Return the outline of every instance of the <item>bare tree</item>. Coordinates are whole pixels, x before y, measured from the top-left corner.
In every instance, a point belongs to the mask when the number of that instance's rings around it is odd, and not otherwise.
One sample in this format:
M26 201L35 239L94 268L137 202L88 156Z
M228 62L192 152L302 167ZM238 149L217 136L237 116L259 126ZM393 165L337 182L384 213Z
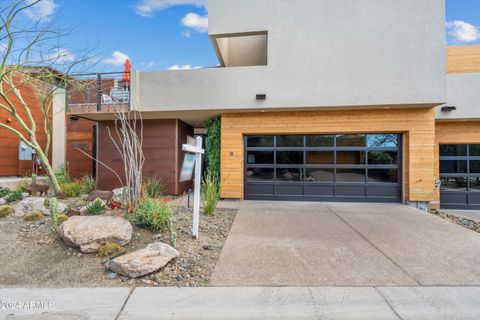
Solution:
M60 39L68 34L54 28L53 24L43 21L35 21L29 24L25 19L19 19L20 15L35 6L40 0L0 0L0 61L0 109L8 113L11 118L12 122L0 123L0 127L16 134L22 141L33 149L42 163L56 193L62 192L51 164L48 158L51 144L52 130L51 120L53 103L55 95L64 93L61 89L66 88L69 72L87 60L86 58L77 59L67 50L60 47ZM34 116L35 108L39 108L43 116L43 126L39 128ZM43 134L46 138L46 143L39 143L39 137ZM33 99L28 97L29 92L34 94Z
M112 131L107 127L111 141L115 146L121 156L124 167L125 183L126 188L125 195L130 206L136 207L142 196L143 170L145 159L143 151L143 121L139 112L135 111L124 111L117 107L116 115L116 119L114 123L114 128L116 136L112 136Z

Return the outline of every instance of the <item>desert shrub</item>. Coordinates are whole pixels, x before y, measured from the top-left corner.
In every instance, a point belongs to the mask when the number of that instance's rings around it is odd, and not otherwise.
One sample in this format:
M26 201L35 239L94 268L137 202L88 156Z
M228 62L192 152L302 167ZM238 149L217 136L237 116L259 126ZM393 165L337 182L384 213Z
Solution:
M17 182L16 187L16 191L21 193L26 191L26 187L31 181L32 180L28 177L24 177L23 179Z
M0 198L2 198L6 196L11 193L11 190L9 188L5 187L0 187Z
M155 231L162 231L168 229L168 225L169 219L172 214L171 208L157 199L146 198L135 208L134 215L134 222L137 226Z
M145 180L145 187L144 185L145 196L149 198L156 198L160 196L164 193L165 189L165 187L163 181L158 177L147 177Z
M68 216L64 214L61 214L57 215L57 226L61 225L64 222L68 220Z
M66 183L68 183L72 181L71 177L70 176L65 170L64 168L60 168L60 170L59 171L55 173L55 175L59 184Z
M97 251L98 255L102 257L107 257L112 255L120 251L121 250L121 246L119 244L110 242L111 243L107 243L100 247Z
M83 193L89 194L90 193L96 188L96 181L93 177L88 175L84 175L81 180L82 189Z
M80 196L83 192L83 184L77 181L71 181L69 182L64 182L60 183L60 187L65 196L70 197L76 197Z
M89 215L99 215L103 213L106 209L107 208L105 204L101 199L97 198L92 202L86 205L86 213Z
M14 191L5 196L4 198L7 202L8 203L23 199L22 198L22 192L17 190L18 191Z
M10 206L6 205L0 205L0 218L6 217L13 214L14 213L14 209Z
M218 178L213 175L209 170L204 178L202 185L203 203L204 211L206 215L211 215L213 214L218 203L219 197L219 185Z
M27 221L34 221L39 220L43 218L43 214L39 211L33 211L28 213L24 216L24 220Z

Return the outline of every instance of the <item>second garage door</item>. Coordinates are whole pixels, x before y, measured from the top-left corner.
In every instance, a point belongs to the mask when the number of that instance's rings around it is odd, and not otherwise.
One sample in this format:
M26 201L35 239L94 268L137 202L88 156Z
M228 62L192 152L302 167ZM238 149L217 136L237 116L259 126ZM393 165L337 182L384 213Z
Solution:
M401 178L401 134L324 134L322 135L277 135L245 136L244 140L245 148L245 186L245 199L258 200L324 201L358 201L381 202L401 202L402 189Z

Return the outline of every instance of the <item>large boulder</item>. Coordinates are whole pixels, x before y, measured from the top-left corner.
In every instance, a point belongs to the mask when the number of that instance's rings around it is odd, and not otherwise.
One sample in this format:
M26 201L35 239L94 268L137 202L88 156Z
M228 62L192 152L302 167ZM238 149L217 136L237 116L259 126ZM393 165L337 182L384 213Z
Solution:
M156 271L160 269L168 263L172 259L177 257L179 253L176 249L162 242L155 242L150 244L145 248L128 254L117 257L110 261L108 265L109 269L119 274L133 278L139 277Z
M131 241L133 229L131 223L121 217L109 216L73 216L60 225L59 232L60 237L68 244L72 246L79 247L83 253L91 253L95 252L103 245L107 243L116 243L122 246L126 245Z
M19 216L21 217L30 212L35 211L39 211L46 216L50 215L50 210L45 207L45 198L41 197L29 197L22 200L16 205L14 210L15 212L15 216ZM57 202L57 213L63 213L67 212L68 208L64 203Z
M113 192L108 190L104 191L100 190L94 190L88 195L83 199L89 202L91 202L97 199L98 198L108 203L110 202L114 194Z

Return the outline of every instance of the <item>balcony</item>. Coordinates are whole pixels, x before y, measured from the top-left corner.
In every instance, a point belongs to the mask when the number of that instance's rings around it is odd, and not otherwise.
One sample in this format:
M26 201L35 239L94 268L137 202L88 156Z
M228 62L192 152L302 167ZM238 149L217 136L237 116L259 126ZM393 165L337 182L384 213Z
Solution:
M125 112L130 110L130 74L123 72L113 72L111 73L89 73L73 75L71 80L68 85L67 90L67 114L81 117L93 114L113 114L119 112Z

